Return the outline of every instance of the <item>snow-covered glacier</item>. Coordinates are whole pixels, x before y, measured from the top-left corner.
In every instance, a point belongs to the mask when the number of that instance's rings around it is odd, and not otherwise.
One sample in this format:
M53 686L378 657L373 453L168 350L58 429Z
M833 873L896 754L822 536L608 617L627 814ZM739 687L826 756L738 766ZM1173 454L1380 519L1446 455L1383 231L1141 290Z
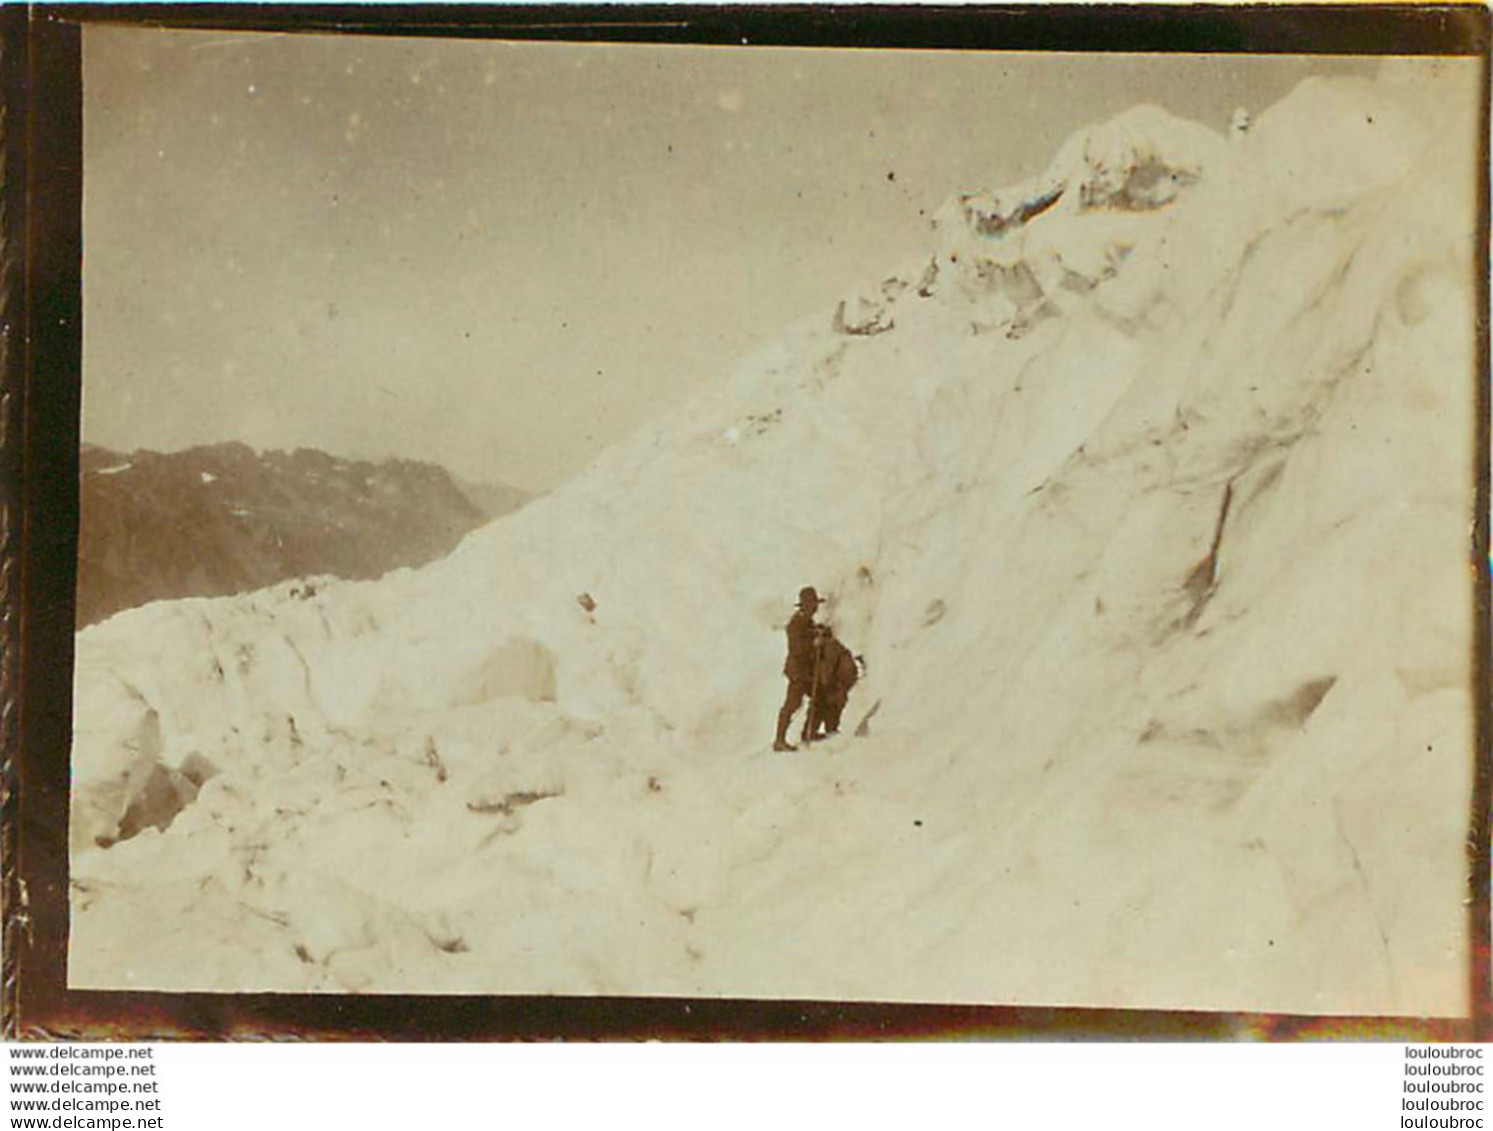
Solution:
M729 996L1432 1015L1466 1010L1468 945L1466 845L1473 772L1473 563L1477 63L1387 63L1377 80L1310 81L1227 137L1144 105L1077 135L1028 183L954 196L938 214L926 254L788 330L778 343L614 448L562 489L470 535L447 559L371 582L286 585L235 598L157 602L78 634L72 827L71 985L163 989ZM868 664L841 737L785 756L768 749L782 688L783 624L801 585L832 595L822 615Z

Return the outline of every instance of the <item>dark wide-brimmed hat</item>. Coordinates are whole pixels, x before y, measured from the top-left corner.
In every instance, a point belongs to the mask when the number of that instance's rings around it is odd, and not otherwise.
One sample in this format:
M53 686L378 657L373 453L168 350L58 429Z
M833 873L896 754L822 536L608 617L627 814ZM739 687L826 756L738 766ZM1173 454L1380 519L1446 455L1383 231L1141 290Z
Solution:
M810 607L818 607L822 602L814 587L810 586L806 586L800 590L798 601L799 608Z

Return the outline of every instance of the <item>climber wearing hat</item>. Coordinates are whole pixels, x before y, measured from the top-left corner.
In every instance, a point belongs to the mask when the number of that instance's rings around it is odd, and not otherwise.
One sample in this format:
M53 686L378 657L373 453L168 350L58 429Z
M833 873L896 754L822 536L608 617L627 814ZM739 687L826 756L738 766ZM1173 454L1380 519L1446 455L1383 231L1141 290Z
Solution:
M814 617L821 601L814 587L804 587L800 592L796 610L786 625L788 649L783 671L788 683L786 696L778 715L776 735L773 746L774 751L792 751L797 748L787 742L787 732L793 716L806 698L812 694L816 655Z

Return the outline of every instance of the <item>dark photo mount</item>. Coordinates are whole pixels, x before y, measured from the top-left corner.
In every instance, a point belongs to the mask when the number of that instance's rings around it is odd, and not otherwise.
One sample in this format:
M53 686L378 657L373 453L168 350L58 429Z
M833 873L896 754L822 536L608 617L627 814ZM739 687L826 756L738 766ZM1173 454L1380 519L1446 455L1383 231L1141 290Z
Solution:
M69 888L68 844L82 368L82 30L88 26L585 42L956 50L1474 56L1482 60L1483 138L1487 139L1488 12L1479 6L1090 7L978 8L385 5L62 5L0 10L0 371L0 625L0 813L4 922L3 1025L7 1039L254 1039L516 1040L549 1039L874 1040L974 1036L993 1039L1131 1040L1340 1039L1485 1040L1493 1036L1489 936L1490 700L1478 697L1475 780L1467 828L1470 1016L1464 1019L1318 1016L1011 1006L678 998L127 992L68 989ZM1469 584L1474 586L1475 686L1486 688L1490 677L1488 326L1478 319L1476 506L1469 549ZM1479 187L1480 261L1486 264L1488 197L1485 177ZM1488 280L1480 273L1479 311L1488 309Z

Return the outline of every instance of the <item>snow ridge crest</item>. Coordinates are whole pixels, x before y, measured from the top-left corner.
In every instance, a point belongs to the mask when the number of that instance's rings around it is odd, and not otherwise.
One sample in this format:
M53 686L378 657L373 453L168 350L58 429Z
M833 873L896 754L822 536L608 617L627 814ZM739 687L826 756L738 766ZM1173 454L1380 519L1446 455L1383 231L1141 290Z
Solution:
M877 334L895 327L895 302L908 290L924 298L935 295L964 306L977 333L999 332L1016 339L1041 322L1068 309L1072 297L1085 295L1112 279L1137 249L1162 241L1179 204L1194 187L1228 163L1231 147L1222 136L1202 125L1179 118L1154 105L1143 104L1075 134L1061 147L1045 172L1006 188L955 194L934 215L935 251L920 271L888 280L877 290L848 297L835 312L834 330L849 335Z

